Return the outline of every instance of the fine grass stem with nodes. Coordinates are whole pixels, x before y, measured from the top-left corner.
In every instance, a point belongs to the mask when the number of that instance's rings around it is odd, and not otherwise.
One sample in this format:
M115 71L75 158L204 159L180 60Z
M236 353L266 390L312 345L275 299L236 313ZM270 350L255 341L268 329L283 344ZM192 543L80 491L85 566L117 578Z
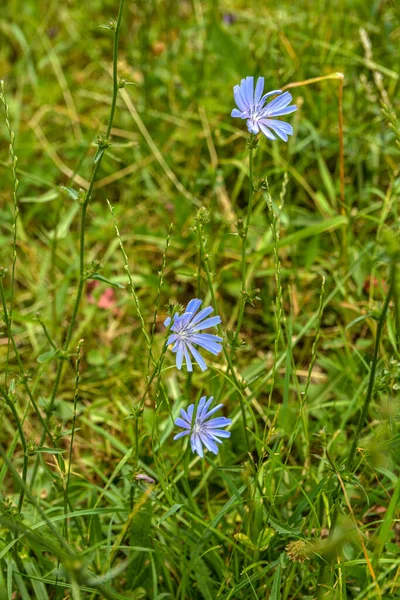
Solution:
M77 409L79 394L80 368L81 356L81 351L84 340L82 338L78 344L76 358L76 367L75 388L74 393L73 416L68 463L64 492L65 497L64 500L64 513L66 516L70 504L69 495L69 489L73 452L73 448L77 416ZM66 519L64 525L65 536L67 541L69 540L68 529L68 519Z
M249 198L247 206L247 212L244 227L242 221L239 221L237 225L238 233L242 240L241 257L241 289L239 313L237 324L233 339L231 351L231 358L233 359L237 347L247 299L246 281L247 265L246 251L247 247L247 237L251 218L254 192L253 171L253 153L258 141L252 133L247 142L249 152Z
M13 201L13 235L12 258L11 280L9 306L8 313L9 326L10 330L12 326L14 293L15 283L15 273L17 257L17 227L19 212L17 193L19 182L17 175L17 157L15 153L15 135L10 123L9 107L5 96L4 81L0 79L0 101L3 105L5 113L5 121L9 137L9 152L11 160L11 166L13 182L13 189L12 193ZM9 357L11 345L11 340L8 336L6 363L4 375L6 387L9 367Z

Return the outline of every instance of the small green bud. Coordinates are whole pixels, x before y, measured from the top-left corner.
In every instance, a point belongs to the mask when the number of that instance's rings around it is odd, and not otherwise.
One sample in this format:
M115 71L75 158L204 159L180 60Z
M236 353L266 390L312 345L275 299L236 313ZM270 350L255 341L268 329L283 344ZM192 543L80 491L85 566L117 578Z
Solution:
M258 296L259 292L260 294L260 289L258 288L254 288L256 289L251 290L247 292L247 291L242 292L243 299L245 303L249 303L250 305L254 307L254 301L255 299L260 300Z
M144 410L142 406L136 406L132 408L130 412L130 418L136 419L136 420L142 417Z
M203 226L209 222L210 220L210 214L206 207L201 207L197 212L195 218L195 223L198 225Z
M114 32L115 34L117 22L113 19L110 19L109 23L107 24L105 24L99 25L99 28L106 29Z
M236 227L239 237L244 238L247 232L247 228L245 228L244 224L242 219L238 219L238 220L236 223Z
M248 383L247 380L243 379L244 380L241 380L240 384L242 388L242 390L244 390L248 387Z
M79 206L83 206L84 202L85 204L86 196L86 192L82 189L80 189L78 195L77 202Z
M3 514L4 513L13 518L17 518L19 515L17 507L15 506L10 498L5 498L1 500L0 501L0 510Z
M104 149L109 147L111 145L111 141L107 138L105 136L101 136L101 135L97 137L97 141L96 143L99 147Z
M56 423L53 427L52 431L52 435L55 440L56 440L60 439L63 435L63 428L61 424L60 423Z
M98 145L98 148L95 155L94 159L94 163L97 163L101 158L107 148L111 146L111 140L102 136L98 136L96 144Z
M19 376L19 383L24 384L28 382L31 378L30 373L27 371L25 372Z
M249 138L247 140L247 148L250 150L256 149L257 148L259 143L259 137L253 134L250 134Z
M35 455L37 450L37 446L35 442L34 441L30 441L27 443L26 454L28 456L33 456Z
M184 306L172 300L170 300L168 304L166 306L166 311L168 316L172 318L173 317L175 313L183 313L184 311Z
M227 330L226 335L228 344L231 349L235 348L236 349L240 348L246 345L246 342L239 337L235 343L235 332L231 330Z
M87 279L91 277L96 273L102 269L100 262L96 259L95 259L86 267L85 272L84 278Z

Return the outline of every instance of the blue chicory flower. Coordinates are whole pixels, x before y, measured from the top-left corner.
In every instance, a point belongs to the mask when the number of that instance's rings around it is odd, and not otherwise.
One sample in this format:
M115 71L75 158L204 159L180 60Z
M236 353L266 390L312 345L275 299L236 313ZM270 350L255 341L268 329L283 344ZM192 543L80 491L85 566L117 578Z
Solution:
M191 404L186 411L182 408L180 412L182 417L178 417L175 421L176 425L183 428L183 431L174 436L174 441L189 434L192 451L196 453L203 459L204 453L203 446L216 455L218 454L218 444L222 443L221 438L230 438L231 432L223 429L232 423L231 419L225 417L209 418L224 406L220 404L209 410L213 397L207 399L205 395L200 400L194 417L195 405Z
M232 109L231 117L246 119L249 132L256 135L261 131L268 139L275 140L274 133L284 141L288 141L288 135L293 135L293 129L291 125L283 121L274 118L292 113L298 109L296 105L288 106L292 100L292 95L288 92L283 92L280 90L274 90L263 95L264 85L264 77L259 77L254 91L254 77L247 77L238 85L234 86L234 98L238 108ZM273 95L278 96L266 105L266 100Z
M193 371L192 363L190 353L203 372L208 368L203 358L193 344L201 347L215 355L219 354L222 348L221 344L222 338L216 335L204 333L199 333L203 330L217 325L222 322L220 316L208 317L213 311L213 307L207 307L198 312L201 305L202 301L198 299L193 299L188 304L185 311L182 315L175 313L170 331L173 332L169 337L167 341L167 345L173 344L172 351L176 353L176 367L181 370L184 357L189 372ZM172 321L169 316L164 323L167 328Z

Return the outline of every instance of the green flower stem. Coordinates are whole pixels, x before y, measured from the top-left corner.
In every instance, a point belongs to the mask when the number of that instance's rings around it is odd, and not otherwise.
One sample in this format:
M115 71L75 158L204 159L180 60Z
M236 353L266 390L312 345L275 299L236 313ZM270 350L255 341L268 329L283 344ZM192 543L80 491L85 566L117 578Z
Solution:
M119 39L123 10L125 0L120 0L118 13L117 20L115 27L114 35L113 52L113 92L111 105L109 118L107 128L106 135L106 139L109 139L113 122L115 111L119 87L118 74L118 61Z
M148 378L145 390L141 399L140 406L143 407L145 400L146 396L155 377L160 374L165 356L167 348L167 340L169 336L169 329L168 327L164 345L161 353L159 359L155 362L154 369L152 373Z
M135 449L134 466L134 470L138 469L139 459L139 416L138 414L135 418ZM133 509L133 495L131 498L132 506ZM132 491L133 493L133 489L132 487Z
M164 281L164 272L166 264L167 257L167 253L169 248L171 236L172 228L173 226L171 222L168 232L164 250L162 260L161 268L159 272L159 282L157 290L157 295L153 317L149 344L150 344L147 364L146 377L146 381L149 376L151 357L152 359L152 350L155 332L160 301L161 295L161 289L163 285Z
M67 472L64 493L64 515L66 515L68 511L68 506L71 505L69 499L69 489L72 458L74 440L77 416L77 406L79 395L80 368L81 356L81 348L84 340L80 340L77 349L76 367L75 384L74 396L73 413L73 418L69 454ZM68 527L68 519L66 519L64 523L65 539L69 542Z
M250 454L250 448L251 448L248 434L246 413L245 408L245 404L242 390L243 386L239 381L236 375L230 355L226 348L225 343L223 343L223 351L229 368L232 374L232 378L239 393L239 399L242 416L243 426L247 449ZM208 263L209 257L204 249L203 228L201 224L198 224L197 229L199 241L199 246L202 258L208 285L211 295L213 307L216 315L219 313L211 274ZM220 323L218 326L218 332L221 337L224 337Z
M239 313L236 330L234 336L231 352L231 357L233 358L236 350L244 314L246 302L246 275L247 271L246 264L246 256L247 238L250 222L252 210L254 192L253 181L253 148L249 147L249 177L250 183L249 194L249 198L245 223L243 231L241 235L242 242L241 261L241 293Z
M107 199L107 201L111 214L116 234L120 248L123 258L124 264L124 268L127 274L130 289L132 297L133 297L136 309L136 312L141 324L141 329L146 341L147 346L149 351L149 358L155 363L154 353L153 355L151 340L147 332L145 323L143 315L141 311L139 299L134 285L132 275L129 266L127 254L126 254L114 213L114 208Z

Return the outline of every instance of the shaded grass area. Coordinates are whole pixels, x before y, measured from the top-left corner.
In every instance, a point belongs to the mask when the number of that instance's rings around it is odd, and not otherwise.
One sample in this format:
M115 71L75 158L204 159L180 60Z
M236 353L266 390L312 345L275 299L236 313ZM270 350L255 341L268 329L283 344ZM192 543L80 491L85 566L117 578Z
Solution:
M398 523L399 474L398 389L400 382L396 284L385 320L368 419L357 447L355 470L345 468L369 382L379 317L389 290L389 272L398 255L399 157L394 116L399 88L399 10L394 4L351 2L280 3L167 2L127 3L122 21L118 75L133 85L119 91L110 147L105 152L88 209L85 249L86 268L106 279L87 281L68 356L54 350L62 347L73 310L79 274L79 206L89 185L98 136L104 135L111 104L112 32L98 27L117 17L118 3L103 0L89 5L13 1L0 9L0 64L16 144L19 212L12 330L23 365L23 383L13 349L3 385L10 401L2 404L0 440L6 453L1 465L0 598L79 598L392 598L399 594ZM173 354L167 352L160 384L151 385L142 414L136 411L145 390L148 354L107 200L112 204L148 335L152 329L155 304L159 303L152 348L157 357L163 348L167 304L198 296L212 303L205 268L201 269L194 217L200 206L208 208L209 220L203 227L225 339L236 326L241 286L241 247L235 223L246 214L249 190L247 136L244 126L231 119L232 87L248 74L264 75L268 89L319 79L290 89L299 110L290 118L296 132L287 145L262 139L255 153L253 170L257 185L246 252L248 289L258 289L253 305L247 304L235 364L245 400L251 453L247 452L237 389L222 356L209 361L209 371L188 376L174 368ZM172 438L179 409L205 394L214 396L233 420L232 438L202 462ZM11 300L14 180L8 153L8 131L1 122L0 264L9 269L3 281L8 306ZM28 384L42 416L46 416L61 355L64 367L49 425L60 454L54 453L23 385ZM16 423L19 418L27 442L28 474L21 517L17 513L24 456ZM340 177L339 92L343 72L344 179ZM6 371L8 345L5 325L0 338L1 371ZM69 462L75 399L77 429ZM83 339L78 379L76 346ZM153 485L135 478L139 472L153 478ZM338 524L328 537L336 512ZM172 222L168 251L165 242ZM71 469L67 495L68 463Z

